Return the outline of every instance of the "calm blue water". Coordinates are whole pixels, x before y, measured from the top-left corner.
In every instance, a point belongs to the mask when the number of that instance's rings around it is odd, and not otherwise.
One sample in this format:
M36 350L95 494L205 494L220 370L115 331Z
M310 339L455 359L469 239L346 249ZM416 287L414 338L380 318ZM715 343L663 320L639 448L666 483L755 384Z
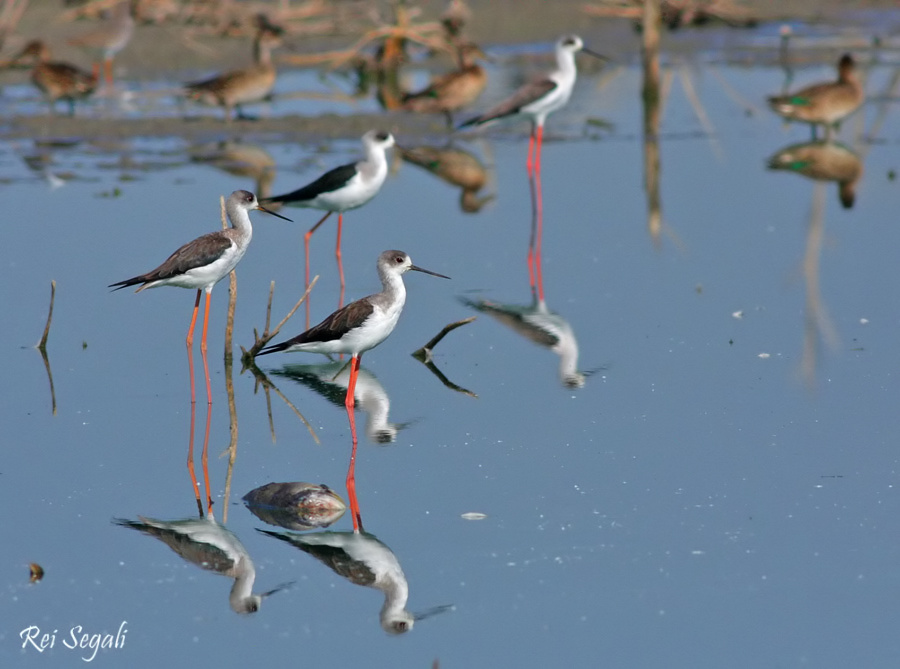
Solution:
M898 538L897 466L898 308L897 144L900 140L895 104L872 102L845 124L840 137L865 166L852 210L841 208L835 184L767 170L766 161L782 148L809 140L806 127L784 125L764 108L764 96L782 85L779 69L707 66L701 58L689 68L666 68L673 79L661 128L661 233L650 234L643 181L639 70L623 65L581 79L571 105L549 122L543 160L545 302L574 335L584 387L567 389L559 380L560 357L486 314L448 335L435 349L434 363L449 380L478 396L452 391L410 354L448 323L476 314L458 298L531 306L527 253L531 221L523 126L506 127L461 145L489 168L483 193L497 196L476 215L461 212L458 191L416 167L399 163L380 195L363 209L346 214L343 254L349 300L378 290L373 261L384 248L405 249L417 265L451 276L452 282L411 273L406 311L391 339L363 357L371 403L358 409L359 443L356 480L363 526L393 553L405 576L411 613L452 605L400 637L386 635L379 623L383 593L350 582L302 551L254 530L269 529L240 503L244 493L274 480L325 483L343 495L351 442L340 390L298 382L285 367L327 362L321 355L282 354L259 359L270 381L310 422L319 444L283 399L272 394L273 443L265 398L251 374L233 371L238 446L232 453L223 346L227 282L214 291L209 340L213 393L209 472L215 512L253 559L257 594L293 582L246 616L228 606L233 579L190 564L157 540L113 524L113 518L189 519L198 512L186 465L191 421L184 338L194 296L185 290L110 293L107 284L153 268L181 243L219 226L217 198L256 180L190 161L191 147L179 138L41 148L26 140L0 142L0 171L8 214L0 247L4 447L0 456L0 522L5 529L0 612L0 666L74 666L94 650L66 648L72 627L93 635L127 630L122 647L98 651L95 662L109 666L280 664L393 667L440 666L895 666L900 648L895 636ZM278 321L302 293L302 233L318 219L315 211L288 210L294 224L254 214L254 243L239 268L234 344L248 346L264 321L269 282L276 281L273 318ZM310 145L244 137L272 158L271 192L290 190L358 154L358 139ZM332 220L313 237L313 321L328 315L339 303ZM45 321L52 279L58 286L48 349L57 408L53 415L48 377L35 345ZM364 428L373 413L399 430L391 444L371 443ZM869 74L867 94L882 97L894 71L882 65ZM20 636L28 627L57 637L43 654ZM195 426L198 471L207 409L201 400ZM704 108L701 122L681 83L688 75ZM799 83L832 76L825 66L798 71ZM28 584L30 561L47 571L41 584ZM283 331L288 337L303 329L302 309ZM387 120L403 145L402 115ZM330 530L352 531L349 513Z

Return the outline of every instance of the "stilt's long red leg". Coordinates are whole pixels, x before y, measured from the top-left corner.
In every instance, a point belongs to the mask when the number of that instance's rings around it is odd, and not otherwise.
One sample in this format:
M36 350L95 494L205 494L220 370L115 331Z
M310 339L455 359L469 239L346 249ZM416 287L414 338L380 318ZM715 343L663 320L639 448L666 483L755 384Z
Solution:
M537 187L535 181L535 159L536 137L538 126L533 124L529 140L528 156L526 165L531 197L532 211L532 233L527 256L527 262L529 274L529 282L533 293L535 292L536 282L536 277L535 260L537 220L538 212Z
M190 387L191 403L195 403L195 384L192 357L193 334L198 312L202 290L197 290L196 298L188 333L186 339L186 344L188 356L190 379Z
M535 172L539 175L541 168L541 154L542 148L543 124L536 126L535 132L536 133L535 165Z
M543 217L541 171L541 157L543 126L539 124L537 131L536 165L534 175L535 192L536 214L536 230L534 266L534 274L536 279L538 291L538 297L542 302L544 298L542 274L542 239Z
M360 532L360 514L355 485L355 463L358 443L355 424L354 410L355 400L355 387L360 365L361 355L356 355L351 359L350 368L350 378L345 403L351 431L352 445L351 457L346 480L354 532Z
M305 273L305 280L304 289L308 288L310 283L310 241L313 234L328 218L333 213L329 210L304 236ZM306 328L310 328L310 299L306 299Z
M533 126L529 139L529 144L527 157L526 164L526 169L527 173L530 177L532 173L534 164L533 161L533 155L535 140L535 129Z
M207 356L207 334L211 297L211 293L207 291L204 315L202 336L201 343L201 355L204 369L208 402L210 406L212 403L211 386Z
M105 74L105 78L106 82L111 89L113 86L113 80L112 59L108 58L104 60Z

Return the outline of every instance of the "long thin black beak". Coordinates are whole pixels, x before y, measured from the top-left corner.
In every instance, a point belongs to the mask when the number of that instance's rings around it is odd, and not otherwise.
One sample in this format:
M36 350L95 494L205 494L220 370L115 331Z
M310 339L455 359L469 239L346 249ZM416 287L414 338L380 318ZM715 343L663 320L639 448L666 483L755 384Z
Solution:
M418 271L424 273L438 277L448 279L450 279L450 277L434 272L418 267L414 265L410 265L410 270Z
M450 611L455 610L455 605L445 605L437 606L422 612L414 614L414 620L418 621Z
M256 207L260 210L269 214L290 222L294 222L292 220L269 209L259 204Z
M585 53L599 59L603 61L609 61L609 58L590 49L585 47L581 48L581 52Z
M270 590L259 595L263 599L268 597L280 591L284 590L293 586L296 581L292 581L281 584Z

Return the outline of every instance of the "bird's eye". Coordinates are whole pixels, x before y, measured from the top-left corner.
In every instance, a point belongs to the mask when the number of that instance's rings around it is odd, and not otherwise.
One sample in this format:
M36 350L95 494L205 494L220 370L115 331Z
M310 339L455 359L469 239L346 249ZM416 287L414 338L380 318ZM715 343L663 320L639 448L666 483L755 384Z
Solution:
M404 259L403 258L402 256L396 256L395 258L395 262L398 264L402 264Z
M386 132L382 131L376 134L376 139L380 141L387 141L390 135Z

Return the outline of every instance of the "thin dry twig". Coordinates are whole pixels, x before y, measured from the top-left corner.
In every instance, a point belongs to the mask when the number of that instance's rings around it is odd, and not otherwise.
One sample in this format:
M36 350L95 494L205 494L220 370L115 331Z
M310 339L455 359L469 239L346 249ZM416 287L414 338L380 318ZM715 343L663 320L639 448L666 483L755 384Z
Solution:
M47 373L50 387L52 415L57 415L57 404L55 394L55 389L49 360L46 349L39 348L39 350Z
M452 382L437 368L432 359L432 353L435 346L450 332L477 319L476 315L471 317L451 323L447 325L425 345L411 354L415 358L424 364L446 387L474 398L478 398L477 394Z
M285 403L301 420L308 430L313 439L317 445L321 443L309 421L303 415L297 407L270 381L265 373L257 367L255 363L251 361L251 365L245 365L245 369L249 369L256 379L257 387L261 385L266 393L268 413L273 443L276 439L270 399L269 390L274 391Z
M233 269L229 275L229 298L226 321L225 342L225 348L224 352L226 363L230 363L233 357L233 341L234 319L236 307L237 287L236 270ZM223 229L228 229L228 220L225 205L225 200L224 196L220 196L220 209L221 221Z
M51 325L55 299L56 282L52 279L51 284L51 293L50 304L46 324L41 338L39 342L36 346L40 351L45 352L50 329Z
M238 440L238 423L234 390L233 367L233 361L232 356L228 355L225 361L225 377L226 393L228 401L230 441L228 447L219 455L220 459L228 453L229 457L225 481L223 504L223 523L227 523L230 497L234 466L236 460Z
M441 331L422 347L413 353L412 355L423 362L431 361L432 353L435 346L450 332L477 319L476 315L471 317L446 325Z
M306 300L319 278L318 274L312 280L302 296L288 313L271 332L269 330L272 300L274 293L274 280L270 285L270 290L267 308L267 312L265 328L261 336L255 327L254 332L255 342L249 350L241 346L242 354L242 362L245 368L251 367L256 356L265 345L278 334L280 330Z

